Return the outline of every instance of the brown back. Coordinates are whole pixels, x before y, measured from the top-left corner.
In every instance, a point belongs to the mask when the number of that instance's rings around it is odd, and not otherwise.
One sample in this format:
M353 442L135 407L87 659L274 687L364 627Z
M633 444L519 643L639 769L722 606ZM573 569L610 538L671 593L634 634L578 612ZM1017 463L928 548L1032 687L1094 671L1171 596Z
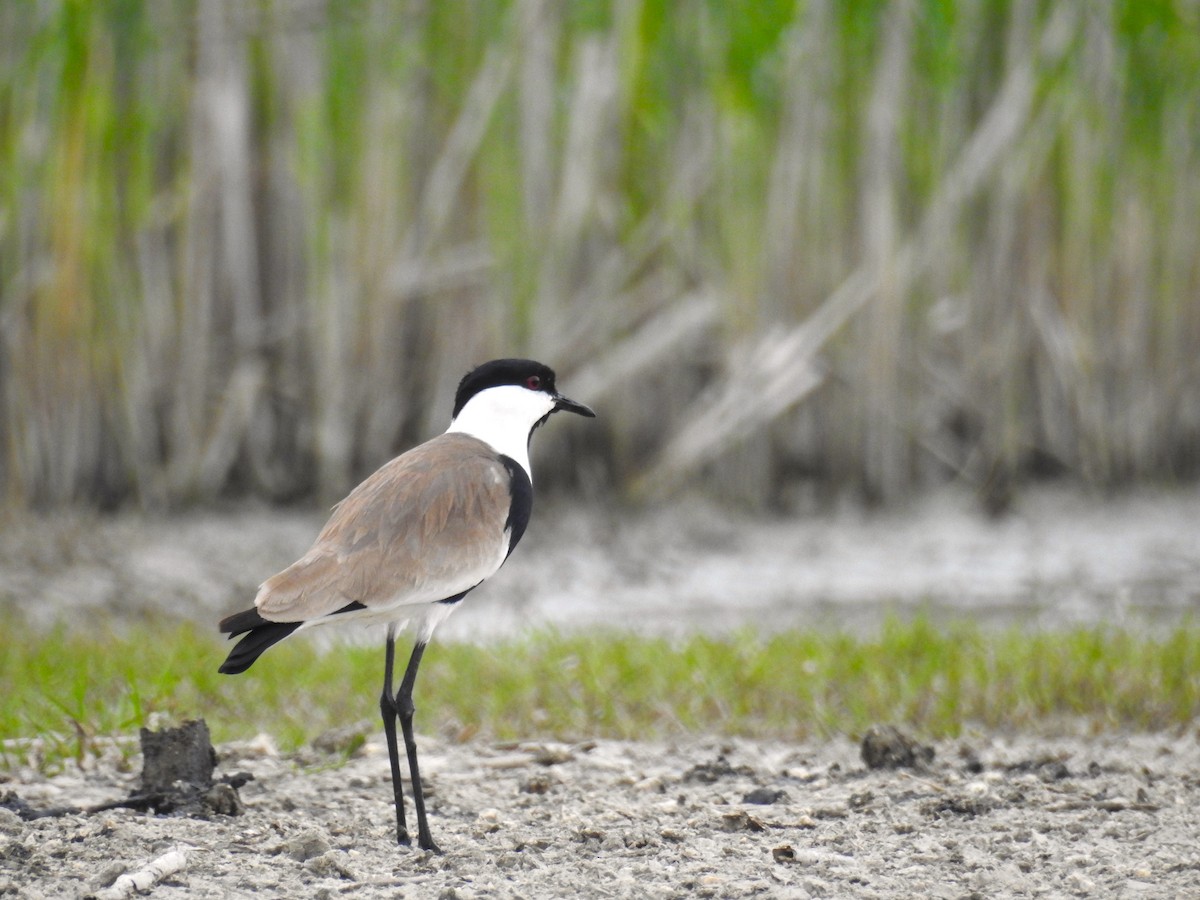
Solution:
M463 592L497 571L509 549L505 527L510 505L509 474L489 444L468 435L454 432L436 437L382 466L339 503L308 553L290 567L264 582L255 601L262 618L281 622L314 620L355 601L376 610L414 603L433 602Z

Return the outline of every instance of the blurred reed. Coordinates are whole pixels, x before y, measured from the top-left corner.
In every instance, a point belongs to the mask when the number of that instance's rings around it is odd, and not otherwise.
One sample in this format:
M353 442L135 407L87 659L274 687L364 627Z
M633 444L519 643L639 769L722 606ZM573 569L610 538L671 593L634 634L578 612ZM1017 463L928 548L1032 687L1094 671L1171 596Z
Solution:
M1024 480L1052 473L1097 486L1196 476L1200 456L1200 3L1133 0L881 0L680 4L659 0L465 2L45 0L0 5L0 490L9 503L167 506L231 495L333 499L387 456L443 428L455 380L472 364L497 355L530 354L556 365L570 390L602 411L586 433L563 425L539 441L545 480L648 499L697 483L732 501L782 508L850 493L879 502L952 478L974 486L998 510ZM567 465L553 445L578 442Z

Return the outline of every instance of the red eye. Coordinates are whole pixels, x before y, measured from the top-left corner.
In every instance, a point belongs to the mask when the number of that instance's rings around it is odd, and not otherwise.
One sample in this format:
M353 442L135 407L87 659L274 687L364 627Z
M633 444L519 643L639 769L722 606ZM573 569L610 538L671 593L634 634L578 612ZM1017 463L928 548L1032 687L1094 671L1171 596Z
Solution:
M541 380L539 376L535 375L531 375L526 379L525 386L531 390L539 390L541 387Z

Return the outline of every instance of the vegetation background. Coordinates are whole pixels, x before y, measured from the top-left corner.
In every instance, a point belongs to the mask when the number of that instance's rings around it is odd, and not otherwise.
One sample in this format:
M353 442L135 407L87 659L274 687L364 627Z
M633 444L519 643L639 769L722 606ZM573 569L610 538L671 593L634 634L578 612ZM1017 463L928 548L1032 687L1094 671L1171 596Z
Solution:
M602 411L586 432L562 425L540 441L542 480L640 500L700 481L720 498L761 508L811 506L846 494L878 502L956 478L1000 510L1024 479L1060 474L1092 486L1192 478L1200 471L1200 4L1194 0L760 0L756 2L324 0L10 0L0 11L0 491L10 504L172 507L227 495L330 501L392 454L444 428L454 383L470 365L497 355L533 355L556 366L568 391Z
M1200 477L1200 0L9 0L0 4L0 508L54 595L0 583L0 768L87 758L97 738L203 712L221 740L266 729L294 747L321 729L357 726L378 679L378 648L322 655L303 642L282 647L248 679L221 679L211 623L187 625L189 585L163 584L162 618L116 629L96 606L61 605L59 629L37 628L21 614L43 596L76 596L110 554L88 538L96 508L167 512L231 497L326 506L385 459L445 428L455 382L471 365L499 355L531 355L555 366L568 393L598 408L596 422L558 422L537 440L539 484L649 504L685 487L756 510L814 510L846 497L883 504L953 480L998 513L1029 480L1053 476L1095 490ZM688 731L792 736L855 730L892 716L934 734L1085 718L1099 727L1185 727L1200 703L1200 632L1184 618L1153 634L1125 633L1117 622L1044 634L890 619L869 637L810 632L713 636L533 635L491 647L443 646L422 671L434 727L449 735L643 736ZM24 512L57 507L85 516L60 538ZM1181 604L1194 603L1193 559L1171 560ZM228 603L241 605L264 570L234 577ZM169 554L157 564L182 579L209 572ZM129 579L113 571L105 603L128 603Z

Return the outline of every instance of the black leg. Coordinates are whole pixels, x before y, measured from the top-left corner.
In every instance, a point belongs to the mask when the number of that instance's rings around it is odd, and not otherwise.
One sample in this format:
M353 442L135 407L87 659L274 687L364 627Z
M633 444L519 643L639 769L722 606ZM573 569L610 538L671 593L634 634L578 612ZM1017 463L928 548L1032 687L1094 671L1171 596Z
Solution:
M394 627L388 626L385 654L385 680L380 702L380 707L388 747L391 770L397 826L397 840L399 844L407 846L411 843L406 824L396 728L396 722L398 711L392 689L394 661Z
M418 641L415 645L398 692L395 699L395 706L399 719L405 742L408 759L414 806L416 811L418 830L418 844L421 849L438 853L442 852L433 841L428 827L424 802L422 782L420 778L416 746L413 734L412 722L415 709L412 699L412 693L418 668L426 646L424 642Z

